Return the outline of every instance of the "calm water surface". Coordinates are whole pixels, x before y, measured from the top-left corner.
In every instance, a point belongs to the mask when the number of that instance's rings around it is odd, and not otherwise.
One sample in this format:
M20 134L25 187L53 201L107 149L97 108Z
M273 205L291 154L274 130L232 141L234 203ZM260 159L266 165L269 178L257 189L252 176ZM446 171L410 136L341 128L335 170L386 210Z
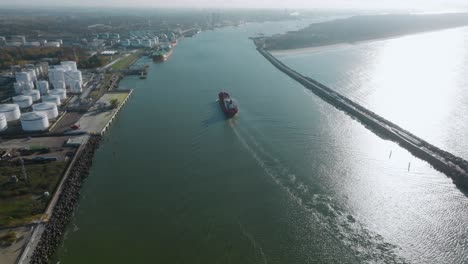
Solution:
M325 103L276 69L257 53L252 43L246 38L261 32L271 34L299 28L307 21L255 24L206 32L195 37L182 40L169 61L163 64L151 64L147 80L125 79L120 86L135 88L134 94L104 139L82 193L82 199L57 257L60 263L367 263L466 263L468 259L468 200L449 179L392 142L384 141L344 114ZM345 57L337 60L334 53L313 55L312 60L296 62L291 58L282 58L298 67L305 63L312 68L301 68L315 74L327 83L366 101L361 85L342 88L344 71L350 80L357 69L368 67L369 59L351 60L360 55L349 49ZM217 91L227 89L240 104L241 113L233 120L225 120L216 101ZM380 94L381 87L364 80L367 93ZM381 77L394 81L391 67ZM439 99L444 101L444 93L439 91Z

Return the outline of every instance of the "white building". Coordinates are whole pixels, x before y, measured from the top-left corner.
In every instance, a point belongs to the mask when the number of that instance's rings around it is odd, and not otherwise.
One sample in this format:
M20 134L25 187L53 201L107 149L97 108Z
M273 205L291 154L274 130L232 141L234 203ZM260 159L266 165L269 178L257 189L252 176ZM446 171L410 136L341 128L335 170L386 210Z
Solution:
M58 42L48 42L43 45L46 47L53 47L58 48L62 45Z
M126 39L120 42L121 47L122 46L125 47L129 47L131 46L131 42L130 39Z
M25 36L17 35L15 36L11 36L11 42L15 42L20 43L24 45L26 43L26 39Z

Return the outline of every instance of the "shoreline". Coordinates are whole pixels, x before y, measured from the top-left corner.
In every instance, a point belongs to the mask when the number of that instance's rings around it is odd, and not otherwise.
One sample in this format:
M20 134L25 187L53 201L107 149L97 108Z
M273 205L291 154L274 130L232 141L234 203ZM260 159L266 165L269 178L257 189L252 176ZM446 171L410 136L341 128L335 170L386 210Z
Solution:
M396 39L405 37L432 33L458 29L463 28L468 28L468 26L461 26L457 27L447 28L441 29L437 29L405 34L389 36L385 37L375 38L353 42L342 42L333 44L329 44L313 46L300 48L284 49L266 50L271 54L277 56L282 56L295 55L325 52L341 48L349 48L358 46L363 45L371 44L377 42Z
M70 175L65 181L63 190L60 194L51 216L49 220L46 224L44 230L40 236L38 244L34 249L30 259L28 263L35 264L47 264L55 253L63 238L65 230L72 218L74 210L80 199L81 188L84 181L89 176L89 171L93 163L93 159L95 152L99 147L102 136L94 135L90 137L70 171Z
M129 99L133 92L133 89L125 89L122 91L107 91L106 93L112 94L125 92L127 94L123 100L114 111L111 117L106 123L104 127L97 133L86 133L87 139L79 148L75 156L69 165L60 182L41 219L34 229L29 240L18 257L16 263L23 264L45 264L49 263L56 253L64 237L66 229L71 221L76 208L80 201L81 189L86 179L93 164L93 157L100 145L103 135L108 129ZM126 67L127 69L142 57L139 55L131 64ZM117 85L121 82L119 78Z
M360 123L378 136L386 140L391 140L408 151L414 156L428 163L435 169L449 177L462 193L468 197L468 161L461 158L447 151L441 149L420 138L390 121L367 109L330 88L311 78L300 74L287 66L267 51L258 47L257 51L269 61L276 68L311 91L320 98L337 109L342 111L346 114Z

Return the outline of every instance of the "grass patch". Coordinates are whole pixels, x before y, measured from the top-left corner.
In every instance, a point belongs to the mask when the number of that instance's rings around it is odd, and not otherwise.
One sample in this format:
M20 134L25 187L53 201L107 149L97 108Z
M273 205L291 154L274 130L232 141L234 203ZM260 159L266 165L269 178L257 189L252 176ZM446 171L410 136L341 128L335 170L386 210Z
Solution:
M24 223L34 218L39 214L43 213L47 205L48 199L43 197L43 192L48 192L52 195L66 167L66 162L62 161L52 162L53 163L26 165L25 167L28 178L27 182L22 178L21 166L9 166L1 167L0 174L0 226L3 227L16 225ZM11 175L16 175L19 181L15 183L11 181Z
M13 231L9 231L8 233L1 237L0 238L0 245L3 246L9 246L15 243L18 238L17 235L17 233Z
M109 93L105 96L109 96L109 102L111 102L113 100L117 100L117 104L120 105L125 99L128 95L128 93Z
M139 58L139 54L137 53L131 53L131 54L121 59L112 65L111 66L112 69L115 70L121 70L126 69L132 64Z

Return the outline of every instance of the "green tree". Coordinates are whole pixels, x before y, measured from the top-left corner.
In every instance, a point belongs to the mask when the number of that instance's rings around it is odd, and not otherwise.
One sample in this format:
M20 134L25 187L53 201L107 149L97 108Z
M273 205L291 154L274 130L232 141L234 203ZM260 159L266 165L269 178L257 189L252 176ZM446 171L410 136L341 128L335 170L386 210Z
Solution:
M119 100L115 98L113 99L111 99L110 102L111 107L114 109L119 105Z

